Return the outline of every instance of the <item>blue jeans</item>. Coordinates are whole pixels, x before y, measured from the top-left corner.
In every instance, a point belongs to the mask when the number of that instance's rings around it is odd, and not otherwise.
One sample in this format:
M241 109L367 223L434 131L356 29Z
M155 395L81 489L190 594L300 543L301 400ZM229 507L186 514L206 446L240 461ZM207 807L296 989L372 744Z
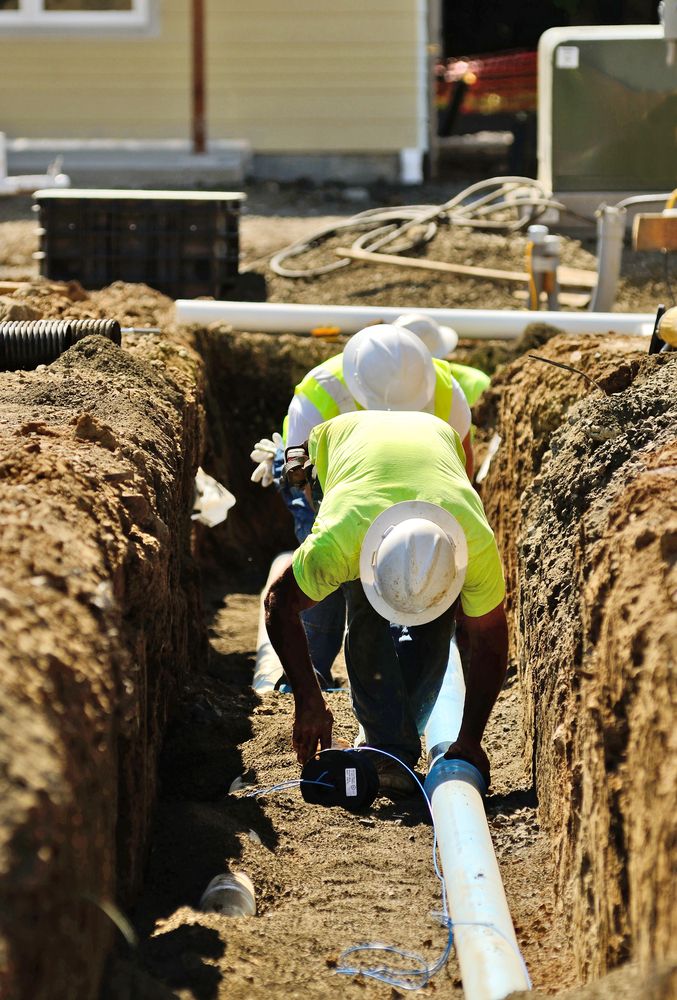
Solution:
M371 607L359 580L343 585L347 608L348 628L345 645L345 654L354 712L365 733L368 744L393 754L410 766L414 766L420 757L421 745L420 738L436 700L447 668L450 643L454 632L455 606L427 625L404 627L390 624Z
M344 637L346 612L344 594L339 589L311 608L300 614L306 636L311 662L314 668L321 676L328 686L333 686L332 669L333 663L341 649ZM315 512L301 489L279 485L284 456L280 449L275 458L273 471L278 489L294 520L294 529L297 540L301 543L311 531L315 518Z

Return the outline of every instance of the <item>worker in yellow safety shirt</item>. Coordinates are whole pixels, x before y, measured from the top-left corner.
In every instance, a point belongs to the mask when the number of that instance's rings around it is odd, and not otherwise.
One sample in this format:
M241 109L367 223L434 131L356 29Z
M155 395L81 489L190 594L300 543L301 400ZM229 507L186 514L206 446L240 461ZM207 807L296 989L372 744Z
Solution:
M340 589L346 598L348 624L345 651L353 708L367 745L390 753L410 767L419 759L421 735L445 674L459 597L470 650L464 711L459 734L446 756L467 759L489 780L489 763L481 744L484 729L504 679L507 662L507 628L504 606L505 587L500 557L480 499L467 477L461 440L452 427L430 413L359 411L338 416L313 428L306 446L286 449L287 467L310 478L319 510L312 531L293 554L292 562L271 585L265 599L267 631L293 691L295 708L292 742L301 764L331 744L333 719L314 672L300 615ZM413 781L394 760L382 764L376 761L382 792L396 797L412 790Z
M458 340L456 332L419 313L400 315L393 325L379 324L365 328L350 338L343 352L313 368L297 386L284 423L284 434L257 442L251 456L258 464L251 478L265 486L275 481L293 517L296 536L300 543L312 529L315 514L302 492L281 484L279 476L283 460L282 444L293 445L306 441L312 428L342 413L370 410L425 411L434 413L458 432L464 448L467 475L473 477L473 457L471 439L471 417L467 395L474 402L489 383L489 377L476 369L443 361L441 357L454 350ZM312 661L326 687L332 684L332 666L342 644L345 626L345 606L342 592L337 592L303 615Z

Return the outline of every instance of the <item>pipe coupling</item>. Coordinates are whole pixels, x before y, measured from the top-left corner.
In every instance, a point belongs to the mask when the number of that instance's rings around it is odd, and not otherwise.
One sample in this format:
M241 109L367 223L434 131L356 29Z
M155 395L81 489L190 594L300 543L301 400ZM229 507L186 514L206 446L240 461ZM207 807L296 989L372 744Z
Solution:
M464 781L472 786L481 796L485 796L488 789L485 781L479 770L469 762L457 758L447 759L440 757L433 765L428 773L424 783L425 792L430 800L437 787L450 780L457 780Z

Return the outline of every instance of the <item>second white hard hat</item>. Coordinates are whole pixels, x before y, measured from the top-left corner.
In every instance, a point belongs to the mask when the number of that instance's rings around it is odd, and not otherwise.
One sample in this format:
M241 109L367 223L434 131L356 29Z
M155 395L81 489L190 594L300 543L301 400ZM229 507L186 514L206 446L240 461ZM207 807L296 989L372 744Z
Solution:
M375 518L364 538L360 555L360 578L367 598L376 611L390 622L405 626L425 624L439 617L454 603L463 586L468 558L465 534L455 517L438 505L422 501L404 501L390 507Z
M433 357L444 358L449 354L454 351L458 343L458 335L453 328L439 324L434 318L421 313L408 313L400 316L395 320L393 325L409 330L421 339L428 349Z
M389 324L379 324L362 329L347 341L343 354L343 374L347 387L359 404L366 409L410 411L422 411L433 399L436 382L436 374L430 353L419 338L405 329Z

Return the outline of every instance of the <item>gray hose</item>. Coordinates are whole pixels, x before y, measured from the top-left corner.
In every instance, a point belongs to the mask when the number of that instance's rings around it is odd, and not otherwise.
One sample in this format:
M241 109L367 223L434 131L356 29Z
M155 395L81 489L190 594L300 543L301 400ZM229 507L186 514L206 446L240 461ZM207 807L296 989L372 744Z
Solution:
M441 205L420 205L402 206L390 209L371 209L326 228L277 252L270 260L270 268L278 275L290 278L307 278L329 273L349 265L352 261L347 258L331 260L327 263L305 268L288 267L286 262L320 246L331 238L343 233L358 232L351 247L374 252L398 240L396 251L401 253L428 244L436 234L439 223L496 231L513 232L523 230L549 208L566 209L561 203L553 201L537 181L528 177L509 176L492 178L475 183Z

